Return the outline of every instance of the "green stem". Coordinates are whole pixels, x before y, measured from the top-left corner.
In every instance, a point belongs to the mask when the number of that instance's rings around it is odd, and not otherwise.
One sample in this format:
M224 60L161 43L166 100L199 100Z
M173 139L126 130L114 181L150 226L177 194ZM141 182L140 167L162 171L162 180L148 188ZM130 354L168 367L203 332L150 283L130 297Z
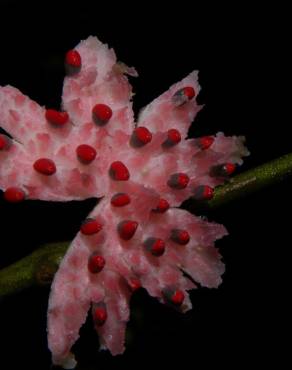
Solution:
M277 183L292 175L292 153L288 154L276 159L235 176L226 184L222 186L218 186L215 191L213 199L208 202L207 207L209 209L213 209L252 193L253 193L261 189Z
M63 242L59 243L53 243L44 245L29 255L9 266L0 270L0 297L1 297L21 291L32 286L40 286L49 284L52 280L55 273L69 245L69 242Z
M70 242L57 243L47 244L41 247L28 256L5 268L0 271L0 298L23 290L32 286L40 286L50 284L55 273L70 243ZM213 199L206 203L206 209L214 209L248 194L255 192L263 188L279 182L287 177L292 175L292 153L291 153L233 177L228 183L216 188Z

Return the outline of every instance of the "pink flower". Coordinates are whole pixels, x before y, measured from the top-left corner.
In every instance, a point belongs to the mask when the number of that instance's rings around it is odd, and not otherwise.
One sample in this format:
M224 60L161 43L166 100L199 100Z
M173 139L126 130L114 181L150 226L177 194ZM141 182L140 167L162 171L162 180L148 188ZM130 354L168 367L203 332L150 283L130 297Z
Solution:
M0 117L2 126L14 139L0 135L0 185L7 201L16 202L26 199L40 199L50 201L82 200L91 197L102 198L84 222L62 262L52 285L48 314L48 340L54 363L73 368L75 362L69 350L77 339L79 330L90 308L102 348L108 348L114 356L123 352L125 328L129 317L129 299L136 289L144 287L150 295L184 313L192 307L187 291L196 287L195 282L207 287L218 287L224 268L220 255L214 245L215 240L227 234L223 226L205 221L177 207L185 200L193 196L196 200L211 199L215 186L225 181L248 153L243 144L243 138L227 137L222 134L194 139L186 139L189 127L201 107L195 101L200 89L195 71L180 81L142 110L135 125L131 102L132 90L125 73L136 77L136 70L117 62L114 51L91 36L66 55L67 76L64 83L61 112L41 107L12 86L0 87ZM182 272L187 273L192 279L187 278Z

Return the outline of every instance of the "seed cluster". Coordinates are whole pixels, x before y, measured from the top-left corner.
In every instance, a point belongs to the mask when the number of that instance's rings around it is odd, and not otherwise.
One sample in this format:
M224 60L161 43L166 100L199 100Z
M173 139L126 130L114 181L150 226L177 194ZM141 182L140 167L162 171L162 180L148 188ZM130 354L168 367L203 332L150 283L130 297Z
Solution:
M162 239L156 235L145 235L140 243L148 258L156 262L164 259L169 243L173 243L181 251L186 249L191 240L190 231L183 228L172 227L167 231L168 235ZM95 101L89 110L91 123L96 128L105 128L114 123L117 113L110 101ZM122 243L126 245L137 238L138 231L142 229L142 225L134 219L123 217L114 227L114 231ZM148 128L144 126L135 127L128 138L128 145L135 150L142 151L149 148L149 144L155 142L155 134ZM73 149L74 161L90 171L91 164L98 160L97 149L92 145L82 141ZM40 157L30 164L34 175L43 180L49 177L53 178L60 169L51 157ZM100 250L90 252L87 262L86 272L90 278L94 279L107 269L110 262ZM51 130L59 132L73 121L68 112L51 109L45 109L44 117ZM112 184L120 185L130 180L131 176L130 170L122 160L116 160L106 168L108 177ZM171 173L165 183L167 191L181 193L186 189L190 189L192 176L184 171ZM173 109L179 111L195 98L197 93L193 87L186 85L174 92L168 101ZM87 241L93 240L97 234L104 232L106 228L102 221L93 216L84 220L80 228L80 235ZM184 134L180 128L164 129L164 140L160 145L163 153L170 152L175 148L180 148ZM180 310L185 300L185 293L176 286L165 289L160 288L160 293L166 303ZM82 58L77 50L69 50L65 58L65 67L67 75L73 78L79 74L82 69ZM134 195L118 189L110 198L110 204L117 212L132 206ZM208 175L216 178L225 179L235 171L236 167L233 163L226 162L209 168ZM107 320L109 311L105 302L94 303L92 307L94 322L97 327L103 326ZM8 202L17 203L29 198L25 189L17 186L12 186L5 189L4 197ZM211 200L214 192L213 188L203 183L191 189L193 198L198 201ZM211 148L215 141L213 136L204 136L194 140L194 144L200 153L207 151ZM150 212L156 216L167 213L171 206L169 201L161 197L154 208ZM0 134L0 152L9 153L13 145L13 141L8 136ZM134 292L143 286L140 280L134 273L132 278L127 279L129 291Z

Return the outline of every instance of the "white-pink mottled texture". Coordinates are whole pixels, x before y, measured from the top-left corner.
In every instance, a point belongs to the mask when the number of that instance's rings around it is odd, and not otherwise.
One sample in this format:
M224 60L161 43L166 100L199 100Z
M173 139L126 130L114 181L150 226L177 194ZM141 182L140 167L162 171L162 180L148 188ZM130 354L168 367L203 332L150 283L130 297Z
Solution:
M115 355L123 352L126 324L129 318L129 301L131 296L133 279L161 302L169 304L164 292L178 290L185 296L182 305L175 308L184 313L192 307L187 291L196 288L196 282L205 287L219 287L224 269L220 254L213 244L227 233L224 227L204 220L178 208L183 201L191 197L198 186L207 185L213 187L225 181L223 177L210 176L210 168L227 163L241 164L243 156L249 155L242 137L227 137L220 133L216 135L210 148L203 150L195 139L186 139L190 125L200 109L195 97L180 106L175 105L172 98L177 91L185 87L193 87L197 95L200 90L196 71L187 76L143 109L136 124L133 117L132 104L132 88L124 74L137 75L134 69L117 62L114 51L94 37L90 37L75 48L81 55L82 64L80 73L65 77L62 100L62 108L69 113L69 121L62 127L55 127L45 119L46 110L11 86L0 87L0 124L12 137L11 146L0 150L0 188L4 191L10 187L22 188L27 199L40 199L50 201L82 200L91 197L102 198L89 216L102 225L102 231L93 235L84 235L79 231L62 262L52 284L48 313L48 341L54 363L69 369L76 364L70 350L79 336L79 329L86 319L89 310L102 303L107 310L107 319L102 326L95 325L100 338L101 348L107 348ZM107 124L101 127L93 123L92 108L100 103L109 105L114 114ZM135 126L146 126L152 133L152 141L144 146L136 147L131 144L131 136ZM131 176L128 181L115 181L109 174L110 165L115 161L122 161L127 167ZM54 161L57 171L51 176L45 176L35 171L32 165L37 159L45 157ZM97 152L97 157L89 164L80 163L76 155L76 148L81 144L91 145ZM137 229L131 240L123 240L118 233L118 225L126 219L139 223ZM165 241L165 251L160 257L153 255L143 242L149 238L157 238ZM169 178L175 173L185 173L189 178L189 185L184 189L172 189L168 183ZM96 274L89 271L88 261L93 252L99 254L107 261L103 270ZM176 129L181 133L182 141L176 145L167 147L163 145L169 129ZM111 204L111 197L118 193L124 193L130 195L130 203L122 207L116 207ZM171 236L174 229L184 230L189 233L190 241L185 245L178 244ZM162 197L170 203L170 208L165 214L153 212Z

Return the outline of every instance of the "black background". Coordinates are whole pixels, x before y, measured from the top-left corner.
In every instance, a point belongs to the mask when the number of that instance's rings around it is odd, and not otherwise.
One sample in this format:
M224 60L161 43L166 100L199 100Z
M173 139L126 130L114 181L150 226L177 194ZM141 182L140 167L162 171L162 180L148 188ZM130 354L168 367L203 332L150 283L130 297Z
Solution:
M118 8L114 3L109 9L103 9L98 2L94 8L91 2L67 3L66 10L51 2L30 6L21 6L15 0L1 4L0 27L0 85L11 84L46 107L59 108L64 71L63 60L65 52L90 35L95 35L115 49L119 59L138 70L140 78L131 80L136 93L134 107L136 111L194 69L200 70L199 78L202 90L198 99L206 105L197 118L192 130L193 135L211 134L220 130L228 134L245 135L251 155L239 171L245 170L291 151L291 114L287 115L289 103L284 91L289 85L289 43L284 10L250 7L218 9L211 6L208 12L189 8L185 3L167 4L162 12L153 5L132 5L124 3ZM160 361L166 367L177 365L204 369L210 366L260 366L275 359L276 347L287 324L283 311L287 302L288 290L280 294L280 289L287 279L284 275L290 270L285 264L291 244L290 232L291 180L280 184L208 214L209 219L225 224L231 234L218 243L227 266L223 283L218 290L200 289L191 293L194 309L185 315L181 315L159 304L142 291L132 298L132 317L129 325L127 350L123 356L113 357L107 352L98 353L98 341L89 321L81 331L81 339L74 347L82 369L155 367ZM81 222L94 205L96 200L63 204L29 201L16 206L0 201L1 234L0 267L6 266L31 252L44 242L73 239ZM46 312L49 289L33 289L0 301L0 366L8 370L21 367L44 369L50 368L50 357L46 342Z

